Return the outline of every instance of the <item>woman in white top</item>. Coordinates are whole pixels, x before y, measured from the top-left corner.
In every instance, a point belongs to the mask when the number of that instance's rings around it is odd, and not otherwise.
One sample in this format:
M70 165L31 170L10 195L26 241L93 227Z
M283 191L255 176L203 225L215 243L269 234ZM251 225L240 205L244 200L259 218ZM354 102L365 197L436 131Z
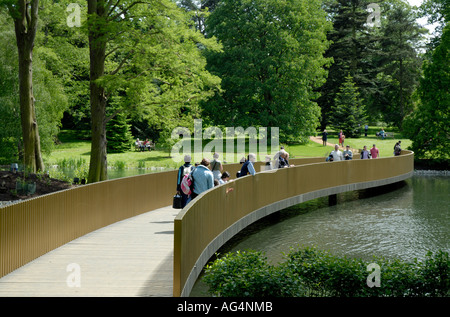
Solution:
M219 156L219 154L218 153L214 153L213 158L214 158L210 163L211 171L213 172L214 178L215 179L220 180L221 178L221 174L223 170L223 168L222 163L218 160Z

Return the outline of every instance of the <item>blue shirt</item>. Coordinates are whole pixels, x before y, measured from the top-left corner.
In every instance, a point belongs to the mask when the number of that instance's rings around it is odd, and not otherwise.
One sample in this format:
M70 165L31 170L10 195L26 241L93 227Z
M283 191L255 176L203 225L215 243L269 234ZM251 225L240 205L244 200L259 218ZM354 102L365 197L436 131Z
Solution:
M243 165L240 172L240 177L246 176L249 172L251 175L255 175L256 171L255 170L252 162L250 161L246 161Z
M195 169L192 175L194 180L194 190L193 190L195 194L200 194L205 191L209 189L214 187L214 178L213 174L207 167L203 165L198 165Z

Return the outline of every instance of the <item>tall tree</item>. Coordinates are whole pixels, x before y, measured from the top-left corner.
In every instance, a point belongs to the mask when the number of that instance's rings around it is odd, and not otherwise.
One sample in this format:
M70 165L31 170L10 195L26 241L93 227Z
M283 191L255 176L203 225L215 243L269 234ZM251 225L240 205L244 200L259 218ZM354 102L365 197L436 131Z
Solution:
M176 126L176 117L189 117L198 112L198 102L212 94L219 84L220 80L204 71L205 63L199 48L208 47L219 49L214 39L206 40L203 35L192 28L191 17L169 0L148 1L106 0L88 0L88 13L87 22L90 57L90 98L92 125L91 132L92 136L90 166L88 182L107 180L107 148L106 125L119 111L141 108L142 113L154 120L159 120L166 130ZM108 117L106 111L112 96L119 95L123 101L118 109ZM160 116L151 116L156 113Z
M375 43L370 28L367 24L369 14L367 10L368 5L374 1L368 0L333 0L329 1L325 1L325 9L328 15L328 19L332 21L333 25L333 29L326 35L332 43L326 52L325 56L333 59L334 63L330 66L328 77L326 83L319 89L320 95L317 102L320 106L322 115L321 122L322 130L329 123L333 115L331 110L338 92L347 75L351 75L356 85L360 90L361 98L366 99L374 87L373 81L376 77L369 57L373 52Z
M11 17L4 11L0 11L0 36L2 43L0 47L0 120L0 152L4 163L17 162L23 156L23 140L21 130L18 69L18 52L16 47L14 26ZM47 40L44 35L45 23L40 17L39 24L39 29L36 34L35 47L33 51L33 96L36 100L35 105L36 118L39 123L39 135L42 155L50 153L53 147L63 112L67 108L68 104L61 80L62 74L55 71L54 65L58 63L58 58L53 51L44 44ZM44 1L40 5L40 16L45 16Z
M314 100L317 96L313 90L324 83L326 72L323 67L330 61L322 56L329 44L325 36L331 25L326 20L320 1L296 0L279 1L275 0L232 0L220 1L207 20L206 36L216 36L224 46L223 52L207 52L208 70L222 78L223 94L217 94L214 98L203 105L204 113L216 125L240 126L245 127L251 126L280 127L280 137L305 140L313 133L318 123L320 110Z
M381 31L382 35L380 39L380 48L377 53L379 57L378 77L381 92L371 105L381 112L384 121L397 127L401 128L403 119L413 109L413 100L412 96L418 85L421 72L421 66L422 62L419 56L420 45L424 43L423 41L426 30L419 25L416 21L416 16L408 4L398 3L389 8L386 13L386 18Z
M433 51L430 60L425 60L423 67L424 73L418 91L420 102L414 112L405 119L404 126L405 132L412 141L412 148L417 157L446 160L450 159L450 87L450 24L444 27L440 43Z
M38 24L38 20L39 0L19 0L15 1L11 0L3 0L0 4L6 5L13 20L14 24L18 54L19 76L19 94L21 123L24 152L23 150L24 163L27 169L32 172L39 170L44 170L38 125L35 108L35 100L33 92L33 52Z
M333 115L330 119L332 127L338 130L342 130L345 136L350 137L358 137L360 134L366 118L365 113L365 108L360 99L358 90L351 75L349 75L345 78L345 82L341 86L339 91L336 95L335 101L332 109Z

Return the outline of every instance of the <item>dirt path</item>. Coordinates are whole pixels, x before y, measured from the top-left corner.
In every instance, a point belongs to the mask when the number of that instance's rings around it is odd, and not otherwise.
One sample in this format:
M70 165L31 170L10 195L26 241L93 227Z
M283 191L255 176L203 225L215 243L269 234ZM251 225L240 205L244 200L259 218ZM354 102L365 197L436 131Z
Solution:
M323 144L322 137L316 136L310 136L310 140L317 143L322 145ZM350 150L354 153L359 153L359 150L350 147ZM327 142L326 144L334 148L335 144L333 143ZM344 150L347 148L340 146L339 145L339 149L343 151ZM344 143L345 145L345 142Z

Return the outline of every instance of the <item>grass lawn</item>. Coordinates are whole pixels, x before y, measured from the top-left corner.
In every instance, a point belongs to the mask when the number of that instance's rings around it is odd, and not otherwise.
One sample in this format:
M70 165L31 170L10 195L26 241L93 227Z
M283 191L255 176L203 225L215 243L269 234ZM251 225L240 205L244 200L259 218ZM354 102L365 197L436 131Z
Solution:
M373 137L367 136L369 137L355 138L345 138L344 146L348 145L354 149L362 149L365 144L368 150L373 147L374 143L378 149L380 153L380 157L389 157L394 156L393 152L394 146L396 142L401 141L401 145L402 149L405 149L413 143L408 139L397 138L397 139L390 138L382 140L378 139L374 136ZM333 138L328 138L328 142L338 144L338 138L331 137Z
M90 154L90 140L77 131L61 131L59 135L60 144L56 145L54 150L49 156L45 157L45 162L47 166L57 165L71 167L89 164ZM172 169L178 168L180 164L169 157L169 150L159 149L157 144L157 150L148 152L148 151L143 152L132 150L122 153L112 153L108 154L108 163L109 167L120 169L127 168L143 168L162 167ZM396 134L396 139L391 138L383 140L378 139L374 136L363 137L359 138L346 138L345 145L349 145L355 149L361 149L365 144L370 149L375 142L380 151L381 157L393 156L393 149L394 145L398 140L402 140L402 148L404 149L411 144L410 140L401 138L401 134ZM290 158L309 157L326 157L334 147L321 145L311 141L304 145L296 144L282 144L290 155ZM338 143L338 139L332 136L328 138L328 142L333 143ZM204 140L203 147L211 141L209 140ZM226 150L226 143L224 140L222 149ZM258 157L258 161L263 161L265 157ZM240 158L236 156L234 162L238 162ZM248 140L247 140L246 148L248 152ZM266 150L270 151L270 146L268 145ZM237 142L235 142L235 150L237 147ZM208 158L213 158L211 154ZM220 158L223 160L223 154Z

